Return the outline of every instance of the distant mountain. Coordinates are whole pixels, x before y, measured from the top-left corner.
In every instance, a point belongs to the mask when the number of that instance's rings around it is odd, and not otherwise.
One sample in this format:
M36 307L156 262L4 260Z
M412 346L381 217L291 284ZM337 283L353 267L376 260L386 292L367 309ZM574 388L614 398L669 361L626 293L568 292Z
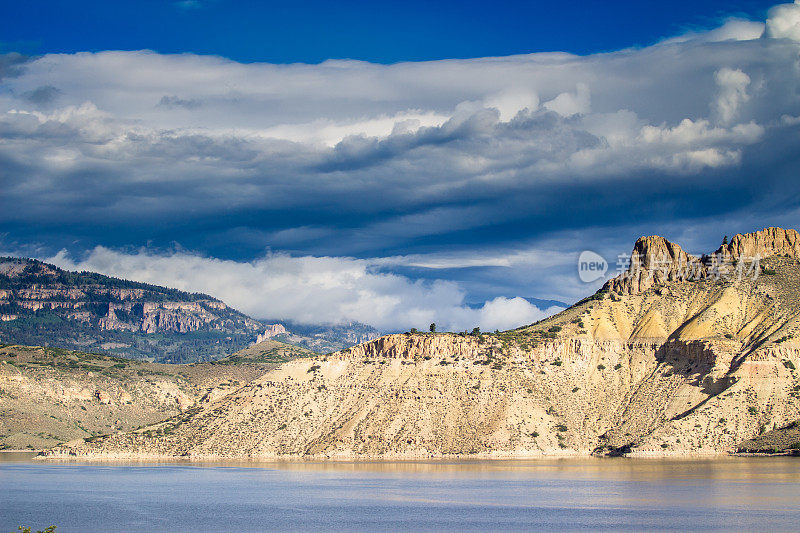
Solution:
M318 353L328 353L341 350L349 347L376 339L382 335L380 331L366 324L354 322L338 325L309 325L296 323L289 321L280 321L285 328L274 328L268 329L269 337L279 341L302 347Z
M101 351L124 357L173 363L212 360L224 357L253 343L266 325L233 309L211 296L110 277L90 272L70 272L40 261L21 258L0 258L0 342L17 344L51 346L89 351Z
M334 326L302 325L289 322L256 320L207 295L111 277L91 272L71 272L34 259L3 257L0 261L0 343L47 346L108 353L116 356L170 363L185 363L220 359L249 346L270 339L295 345L320 353L332 352L377 338L381 333L366 324L354 323Z
M523 298L533 305L542 310L546 310L553 307L559 307L565 309L569 307L569 305L563 302L558 300L542 299L530 297Z

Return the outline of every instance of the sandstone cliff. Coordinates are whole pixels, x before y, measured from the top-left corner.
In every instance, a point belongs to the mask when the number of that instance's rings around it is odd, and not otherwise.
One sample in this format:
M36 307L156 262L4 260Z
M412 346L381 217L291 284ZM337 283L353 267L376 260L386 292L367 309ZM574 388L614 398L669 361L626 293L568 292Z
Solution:
M800 267L797 232L772 228L737 237L713 254L741 266L748 275L723 277L709 256L697 259L660 237L640 238L633 250L642 260L593 296L544 321L512 331L492 335L416 334L391 335L326 357L292 361L189 415L179 416L145 430L123 433L51 451L54 456L115 457L119 456L404 458L443 456L510 457L582 454L674 455L728 453L742 441L800 419L800 381L796 372L800 361Z

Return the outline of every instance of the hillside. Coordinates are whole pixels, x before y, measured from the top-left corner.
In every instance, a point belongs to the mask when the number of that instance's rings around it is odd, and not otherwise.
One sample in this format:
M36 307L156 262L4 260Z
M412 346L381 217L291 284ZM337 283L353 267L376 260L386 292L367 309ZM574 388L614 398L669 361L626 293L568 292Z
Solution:
M709 256L693 257L662 237L643 237L636 242L628 271L607 283L598 293L539 323L499 334L394 334L328 356L289 362L189 416L178 417L145 430L123 433L52 450L52 456L125 457L135 456L244 457L294 456L347 458L366 457L401 458L448 456L507 457L604 454L649 455L719 454L734 451L741 442L800 420L800 382L798 378L800 310L800 236L796 231L773 228L738 236Z
M0 347L0 449L43 449L62 442L146 426L220 398L270 370L280 363L296 358L310 355L309 351L269 340L218 361L198 364L172 365L130 360L105 355L50 348L9 345Z
M264 328L263 324L229 307L219 300L203 294L194 294L163 287L114 278L90 272L69 272L43 262L28 259L4 258L0 260L0 342L29 345L44 345L91 351L101 351L124 357L175 363L220 359L252 343Z

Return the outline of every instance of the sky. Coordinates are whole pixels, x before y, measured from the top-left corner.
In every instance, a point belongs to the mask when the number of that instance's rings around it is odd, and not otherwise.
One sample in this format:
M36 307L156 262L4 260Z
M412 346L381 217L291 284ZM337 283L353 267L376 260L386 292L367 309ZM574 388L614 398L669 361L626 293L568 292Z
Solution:
M59 265L209 293L255 317L315 324L359 321L389 332L437 323L445 329L505 329L532 322L556 310L546 299L571 303L595 291L604 280L584 284L577 275L577 255L589 249L608 259L610 277L640 235L661 234L697 254L714 250L724 236L771 226L800 227L800 5L753 2L599 2L319 3L216 2L0 2L0 252L46 259Z

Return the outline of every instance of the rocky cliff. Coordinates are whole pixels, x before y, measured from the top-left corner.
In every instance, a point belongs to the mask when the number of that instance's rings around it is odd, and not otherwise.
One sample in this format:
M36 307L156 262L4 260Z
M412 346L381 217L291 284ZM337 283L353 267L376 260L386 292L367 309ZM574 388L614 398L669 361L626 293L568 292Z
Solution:
M55 346L108 352L121 356L169 362L188 362L221 358L251 344L264 329L265 325L229 307L222 302L206 295L190 293L158 286L118 279L87 272L68 272L49 264L27 259L2 258L0 265L0 342Z
M800 252L795 231L772 228L751 234L737 236L714 253L697 259L661 237L640 238L633 250L640 260L594 295L544 321L512 331L487 335L421 334L392 335L321 358L292 361L188 416L176 417L146 431L162 430L157 439L140 431L119 433L87 443L53 449L54 456L117 457L139 456L246 457L413 458L439 456L512 457L601 454L654 455L718 454L735 450L738 443L800 419L800 345L797 340L800 327ZM725 259L733 271L720 271L720 263L707 260L712 255Z
M688 254L678 245L671 242L660 236L641 237L636 242L630 257L628 269L624 274L607 282L603 289L624 294L635 294L672 281L690 281L709 278L752 277L758 274L761 259L773 257L786 257L797 258L800 254L800 235L796 230L771 227L747 234L738 234L711 254L698 257Z

